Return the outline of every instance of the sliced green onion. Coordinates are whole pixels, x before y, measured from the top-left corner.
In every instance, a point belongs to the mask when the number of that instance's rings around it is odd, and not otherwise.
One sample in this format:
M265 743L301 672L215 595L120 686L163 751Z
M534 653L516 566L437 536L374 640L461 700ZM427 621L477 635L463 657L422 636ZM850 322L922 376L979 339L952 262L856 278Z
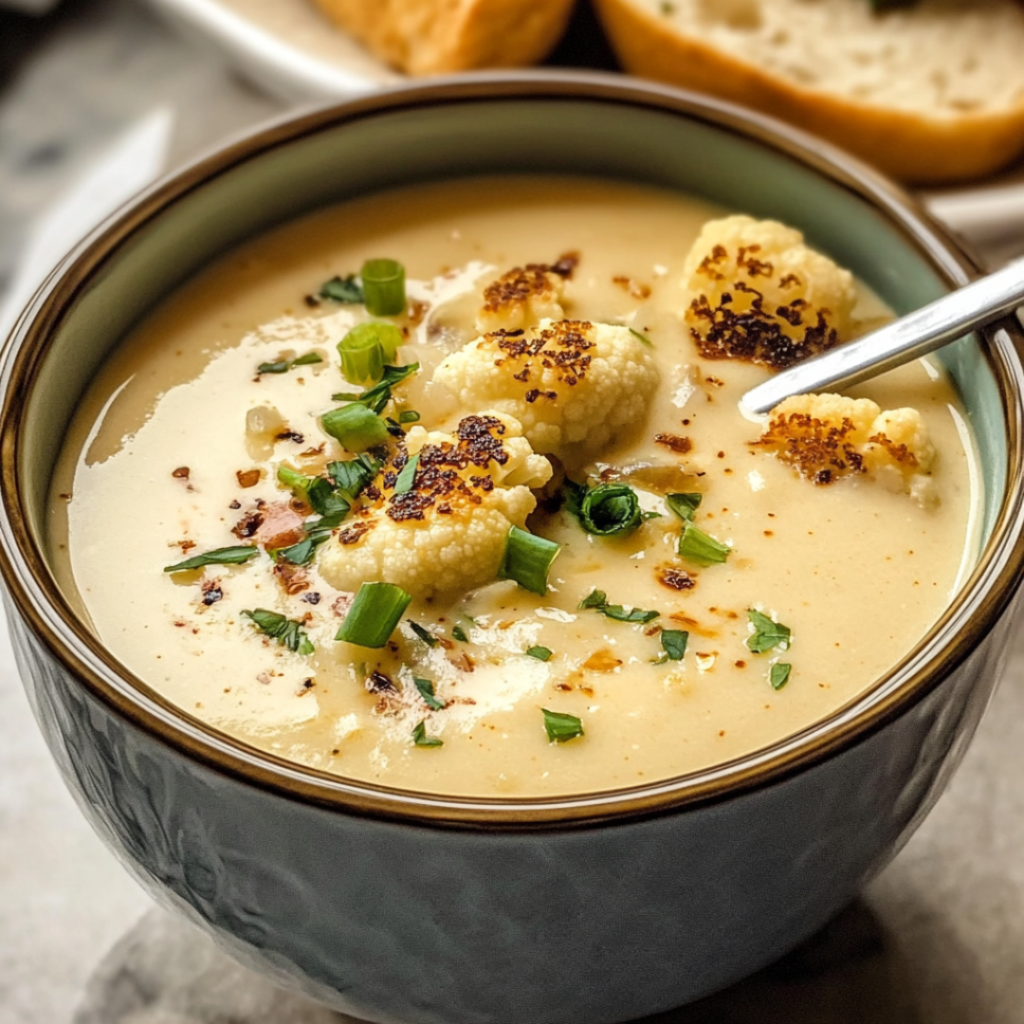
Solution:
M565 742L585 734L581 719L570 714L557 712L542 708L545 728L549 742Z
M425 722L422 721L414 727L412 734L412 738L415 745L419 747L439 747L443 745L443 740L438 737L427 735Z
M660 634L661 644L668 659L677 661L682 659L686 652L689 634L685 631L670 629L663 629Z
M391 316L401 314L406 309L405 270L402 264L390 258L369 259L362 265L361 276L365 304L368 312L374 316Z
M315 351L311 351L290 361L290 367L319 364L323 362L323 358Z
M770 685L776 690L780 690L787 682L790 676L792 668L791 664L785 663L777 663L771 666L769 677Z
M731 552L730 548L702 531L690 522L686 522L680 537L678 548L679 556L700 565L724 564Z
M339 490L343 491L348 498L354 501L368 484L374 479L381 469L382 461L365 454L361 454L352 460L331 462L327 466L327 470Z
M241 564L246 562L258 554L258 548L250 545L243 545L214 549L205 553L191 557L178 563L165 567L163 572L174 572L191 570L209 565L220 565Z
M412 599L411 595L396 585L380 582L362 584L351 607L341 625L334 639L370 648L379 648L385 645Z
M378 335L377 325L373 323L360 323L347 332L337 346L341 361L341 369L346 380L359 384L374 384L381 379L386 361Z
M547 663L553 655L552 650L540 645L536 645L529 648L525 651L525 655Z
M410 619L407 622L412 632L430 648L435 648L439 645L440 640L421 625Z
M658 617L661 612L654 610L646 610L638 608L628 608L622 605L608 604L605 592L595 589L577 605L579 609L593 609L612 619L629 623L647 623Z
M289 619L283 615L266 609L257 608L253 610L243 610L242 614L251 619L259 630L293 652L302 655L312 654L315 648L299 621Z
M414 677L414 682L420 694L429 708L433 710L439 710L443 709L447 706L447 702L437 697L435 691L434 682L426 678Z
M278 481L290 490L294 495L305 503L311 506L310 495L310 488L315 480L298 472L281 463L277 469L276 475Z
M469 642L469 637L465 632L461 625L455 625L452 630L452 638L461 642Z
M257 374L282 374L287 372L290 367L289 361L285 360L281 360L273 362L265 362L258 365L257 370Z
M652 341L644 334L632 328L628 328L631 334L648 347L653 347Z
M620 536L631 532L639 526L643 518L638 498L634 490L624 483L603 484L590 488L574 486L575 490L570 490L569 511L575 515L583 529L588 533L600 536Z
M398 475L395 482L394 489L394 495L402 494L412 490L415 482L415 476L418 466L420 458L420 454L416 452L406 463Z
M329 539L331 531L326 531L308 534L304 539L291 546L278 550L274 553L278 561L283 561L296 565L306 565L310 563L317 547Z
M748 619L754 628L754 633L746 640L746 645L753 653L763 653L778 646L788 648L791 638L791 630L758 611L751 608L748 612Z
M344 278L336 276L323 284L320 289L319 296L339 303L352 304L364 302L363 291L354 273Z
M302 355L291 360L280 360L273 362L258 364L257 374L282 374L297 366L309 365L323 362L322 357L314 351Z
M500 578L513 580L526 590L544 596L547 591L547 579L551 565L560 549L560 544L532 534L513 525L508 534L505 552L499 574Z
M666 503L670 510L685 522L692 521L695 513L701 503L703 495L699 493L674 493L665 495Z
M406 410L400 412L398 416L398 422L403 425L409 423L418 422L421 418L420 412L413 410Z
M360 403L354 403L328 412L321 417L321 424L325 433L339 441L348 450L354 452L363 452L386 442L389 436L384 421L375 413Z

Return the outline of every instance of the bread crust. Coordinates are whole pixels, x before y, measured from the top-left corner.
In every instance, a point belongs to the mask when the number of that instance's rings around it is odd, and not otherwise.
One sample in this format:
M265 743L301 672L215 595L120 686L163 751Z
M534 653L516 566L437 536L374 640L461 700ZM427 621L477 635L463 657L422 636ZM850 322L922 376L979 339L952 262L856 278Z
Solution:
M327 16L391 66L412 75L427 75L492 67L511 67L536 63L552 49L564 32L575 0L313 0Z
M862 102L804 87L736 58L687 35L628 0L594 0L600 17L620 62L629 72L742 103L794 124L846 148L894 177L916 184L952 183L989 174L1004 166L1024 149L1024 101L1002 112L968 112L934 117Z

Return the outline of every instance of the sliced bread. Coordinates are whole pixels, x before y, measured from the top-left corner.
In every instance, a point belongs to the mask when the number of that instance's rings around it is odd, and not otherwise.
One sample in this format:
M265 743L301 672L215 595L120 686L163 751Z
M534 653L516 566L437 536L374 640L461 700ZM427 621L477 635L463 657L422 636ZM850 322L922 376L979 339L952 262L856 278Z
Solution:
M411 75L425 75L492 67L524 66L539 61L554 47L565 29L574 0L314 0L330 18L388 64Z
M871 0L595 0L602 21L623 66L635 74L669 82L755 107L836 142L897 177L916 183L948 182L983 175L996 170L1024 148L1024 7L1016 0L919 0L911 6L876 12Z

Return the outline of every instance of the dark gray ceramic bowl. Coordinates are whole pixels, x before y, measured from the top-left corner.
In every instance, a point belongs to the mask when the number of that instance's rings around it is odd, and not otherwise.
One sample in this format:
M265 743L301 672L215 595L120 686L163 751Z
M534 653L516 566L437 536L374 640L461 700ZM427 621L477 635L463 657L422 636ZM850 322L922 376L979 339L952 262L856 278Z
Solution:
M567 171L649 182L795 225L861 277L897 310L909 310L970 279L978 270L957 245L890 184L833 150L755 115L665 89L597 75L518 74L408 87L277 123L221 150L147 192L80 246L37 294L2 353L0 435L4 499L0 544L15 651L39 721L65 778L91 822L150 892L203 926L242 959L355 1016L390 1024L595 1024L627 1020L692 1000L757 969L820 927L900 848L938 796L965 749L998 676L1022 562L1020 327L1010 320L944 351L977 435L985 477L984 547L976 573L926 639L856 703L786 742L711 771L625 791L546 800L443 799L341 780L277 760L215 732L167 703L124 670L75 615L53 581L42 539L50 475L72 408L107 353L158 300L218 254L286 219L365 191L413 181L491 171Z

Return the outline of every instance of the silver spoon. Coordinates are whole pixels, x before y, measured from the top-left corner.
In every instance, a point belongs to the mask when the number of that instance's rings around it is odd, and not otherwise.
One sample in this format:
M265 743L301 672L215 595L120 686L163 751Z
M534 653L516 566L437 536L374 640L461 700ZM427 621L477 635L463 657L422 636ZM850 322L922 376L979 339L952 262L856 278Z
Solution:
M804 361L778 374L744 394L740 402L741 411L751 414L767 413L786 397L856 384L932 351L1024 304L1024 261L1017 261L972 283L855 341Z

